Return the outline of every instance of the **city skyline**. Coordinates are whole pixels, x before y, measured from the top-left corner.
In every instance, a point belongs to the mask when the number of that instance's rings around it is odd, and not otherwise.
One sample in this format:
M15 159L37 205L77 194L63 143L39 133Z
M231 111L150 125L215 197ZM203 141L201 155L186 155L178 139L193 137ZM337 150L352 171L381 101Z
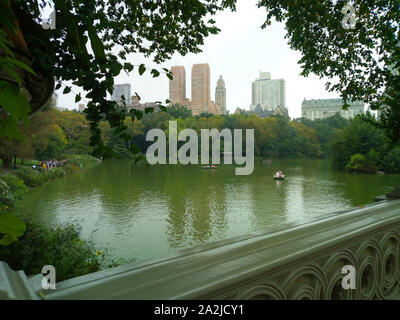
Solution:
M202 63L200 64L193 64L191 72L191 99L188 99L186 95L186 69L182 66L173 66L170 70L173 76L173 78L169 80L169 105L179 104L180 105L186 107L192 111L193 115L204 113L222 114L222 107L211 100L210 68L208 63ZM222 97L219 91L217 95L218 85L218 81L216 89L216 97L218 97L222 105L225 101L226 96ZM223 93L225 93L224 89L223 87Z
M144 63L148 69L156 68L161 71L161 67L169 70L173 66L183 66L189 71L191 66L205 61L209 63L211 69L210 82L214 85L222 73L226 83L227 97L226 105L230 113L234 112L237 107L248 109L251 102L251 82L260 70L267 70L273 74L275 78L284 78L286 82L286 89L287 93L286 104L290 116L296 118L301 116L301 104L303 99L334 98L340 97L338 93L326 92L325 87L325 80L312 75L306 78L300 76L301 68L297 63L301 56L298 52L291 50L284 37L286 33L283 24L273 21L272 25L264 29L259 28L265 21L265 12L257 8L255 0L239 0L236 12L225 11L216 15L215 19L221 32L206 38L201 53L184 55L176 54L164 63L157 65L150 59L138 54L129 55L130 60L136 65ZM116 84L128 82L132 84L132 93L138 92L143 101L164 101L168 99L169 91L167 78L164 73L154 79L148 70L140 77L136 66L129 76L123 72L114 80ZM57 91L59 98L58 104L72 109L78 107L73 93L62 95L63 87ZM186 95L191 97L191 86L187 86ZM73 92L78 93L83 92L73 85ZM237 21L243 21L239 25ZM85 99L81 99L86 103Z

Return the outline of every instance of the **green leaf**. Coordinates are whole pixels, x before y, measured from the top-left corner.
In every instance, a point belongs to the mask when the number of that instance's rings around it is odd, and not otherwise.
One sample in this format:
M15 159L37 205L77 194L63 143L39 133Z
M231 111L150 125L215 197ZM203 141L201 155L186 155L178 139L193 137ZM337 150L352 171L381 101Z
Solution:
M146 68L144 64L141 64L139 67L139 74L142 75L146 70Z
M63 91L63 94L67 94L71 92L71 88L69 87L65 87Z
M6 64L2 66L6 72L13 77L18 84L19 87L21 87L22 83L22 79L21 79L19 74L13 69L9 67L10 66Z
M89 28L89 36L91 43L92 48L96 58L97 59L101 61L106 59L105 51L103 43L97 34L94 28L92 27L93 28Z
M80 95L76 95L75 98L75 103L79 102L80 100L81 102L81 95L79 94Z
M15 84L5 81L0 81L0 104L10 115L13 119L17 121L20 119L27 121L30 110L30 106L25 96L21 93L19 89Z
M122 65L116 61L114 61L111 65L111 72L114 77L117 76L118 76L122 69Z
M12 118L13 117L7 116L9 117L3 118L0 122L0 137L7 137L11 139L15 139L19 140L23 142L26 140L20 131L18 125L19 121Z
M152 69L151 72L153 76L154 77L152 78L157 77L160 75L159 71L155 70L157 69Z
M36 76L36 74L33 69L23 62L20 61L15 59L14 61L13 59L13 64L22 69L23 69L28 72Z
M18 240L18 238L24 234L26 227L24 223L12 213L6 212L4 213L0 213L0 234L4 235L0 239L0 245L6 246L13 242Z
M134 66L130 63L125 63L124 65L124 69L125 69L129 72L131 72L134 68Z

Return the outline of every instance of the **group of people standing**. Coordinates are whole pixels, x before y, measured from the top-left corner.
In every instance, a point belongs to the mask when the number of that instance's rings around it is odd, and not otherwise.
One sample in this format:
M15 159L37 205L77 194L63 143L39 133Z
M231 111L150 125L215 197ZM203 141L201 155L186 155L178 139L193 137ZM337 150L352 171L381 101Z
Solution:
M39 165L38 166L42 168L46 170L51 170L49 169L55 168L62 165L63 166L65 165L67 161L65 159L61 161L60 161L53 159L51 160L45 161L41 161ZM33 165L34 170L37 166L35 165Z

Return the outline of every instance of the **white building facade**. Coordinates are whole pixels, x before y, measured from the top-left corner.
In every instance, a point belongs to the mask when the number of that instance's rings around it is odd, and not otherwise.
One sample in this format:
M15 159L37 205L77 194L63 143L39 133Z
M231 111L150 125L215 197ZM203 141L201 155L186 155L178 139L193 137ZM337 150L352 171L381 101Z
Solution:
M327 118L333 116L338 113L344 118L351 119L358 115L364 114L364 110L365 104L361 101L349 101L348 103L349 105L348 110L342 110L343 103L342 99L316 99L308 100L304 99L302 103L302 117L310 120L314 120Z
M260 76L252 84L252 102L250 108L252 112L258 104L264 111L274 111L278 106L286 109L286 88L284 79L271 79L271 74L268 72L260 72Z
M129 105L130 105L131 101L131 85L129 84L118 84L114 86L114 90L112 95L111 100L117 102L117 103L122 105L122 96L124 96L126 104Z

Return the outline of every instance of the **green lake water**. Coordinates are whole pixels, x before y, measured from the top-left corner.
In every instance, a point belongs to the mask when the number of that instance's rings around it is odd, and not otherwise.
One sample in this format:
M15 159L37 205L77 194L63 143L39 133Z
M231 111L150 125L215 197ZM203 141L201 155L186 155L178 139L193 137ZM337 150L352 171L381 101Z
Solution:
M81 236L92 241L97 249L108 248L114 257L135 258L137 262L167 257L181 249L247 234L265 232L271 227L282 227L288 223L302 223L373 202L375 196L387 193L395 184L400 182L400 175L357 175L331 170L328 161L306 160L276 160L270 165L263 165L258 159L253 173L248 176L236 176L233 165L220 166L219 170L203 170L201 166L161 165L155 166L135 165L133 161L111 160L84 170L78 174L67 176L31 190L30 194L17 204L17 214L30 216L44 225L54 225L72 223L81 228ZM280 168L286 175L287 181L275 181L271 177Z

